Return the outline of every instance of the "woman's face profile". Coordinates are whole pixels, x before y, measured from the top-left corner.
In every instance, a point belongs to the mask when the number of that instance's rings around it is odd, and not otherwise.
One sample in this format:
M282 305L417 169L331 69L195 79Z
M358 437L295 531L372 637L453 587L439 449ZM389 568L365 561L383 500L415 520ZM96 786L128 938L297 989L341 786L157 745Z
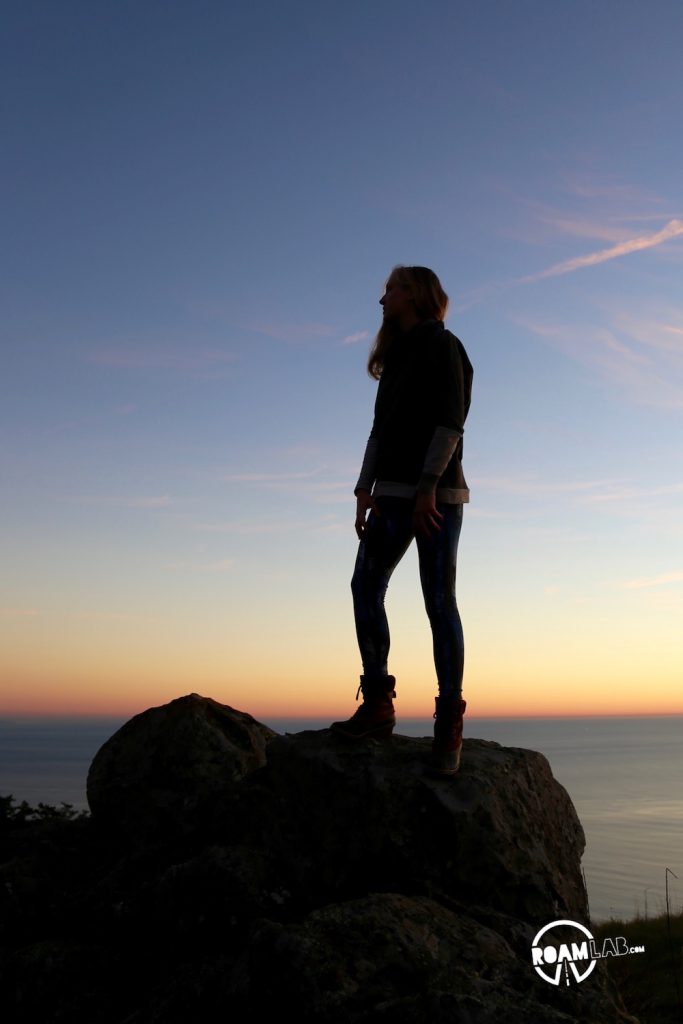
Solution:
M408 315L414 314L414 304L410 288L400 283L396 276L392 274L386 283L384 293L379 301L383 308L383 322L393 322L400 321Z

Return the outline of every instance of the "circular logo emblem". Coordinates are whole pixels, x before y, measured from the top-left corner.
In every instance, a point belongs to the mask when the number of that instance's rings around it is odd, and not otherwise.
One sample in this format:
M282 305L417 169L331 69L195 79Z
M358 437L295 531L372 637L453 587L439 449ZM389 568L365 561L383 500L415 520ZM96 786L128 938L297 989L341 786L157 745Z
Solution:
M567 985L571 984L571 976L577 983L586 979L595 967L596 961L592 955L594 951L592 934L585 926L570 920L557 920L543 927L534 938L532 945L532 962L535 970L544 980L558 986L563 975Z

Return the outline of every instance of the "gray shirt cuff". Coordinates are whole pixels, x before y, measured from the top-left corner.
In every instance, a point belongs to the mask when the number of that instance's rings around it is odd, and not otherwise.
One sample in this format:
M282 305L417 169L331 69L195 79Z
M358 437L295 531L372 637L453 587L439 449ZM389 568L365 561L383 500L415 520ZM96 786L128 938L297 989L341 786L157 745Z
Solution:
M437 426L426 454L422 475L419 482L418 488L421 492L434 490L437 482L446 469L455 451L462 434L457 430L441 426Z
M375 480L378 444L378 440L374 437L370 437L367 443L364 457L358 481L354 489L354 494L360 489L371 491Z

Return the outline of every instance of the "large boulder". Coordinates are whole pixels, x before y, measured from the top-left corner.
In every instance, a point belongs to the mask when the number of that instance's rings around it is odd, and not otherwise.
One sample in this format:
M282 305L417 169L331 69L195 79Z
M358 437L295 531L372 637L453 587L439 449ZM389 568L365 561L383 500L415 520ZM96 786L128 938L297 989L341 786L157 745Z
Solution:
M390 742L350 741L325 730L278 736L246 714L194 694L136 716L104 745L92 764L88 784L93 820L81 824L55 885L55 856L65 845L35 847L31 871L41 884L14 888L9 919L17 945L0 980L17 1020L69 1020L70 1024L207 1024L228 1013L236 1019L291 1019L308 1024L638 1024L622 1008L604 960L579 984L553 986L535 972L530 951L537 931L555 920L591 924L580 863L585 837L570 798L540 753L466 738L460 772L455 778L432 778L427 769L431 740L396 736ZM49 894L44 909L33 893Z
M92 812L99 820L119 829L147 833L187 827L201 820L204 812L225 797L236 781L265 764L265 746L277 734L247 714L194 693L174 700L165 706L151 708L137 715L122 726L100 749L92 762L87 779L87 797Z
M540 753L476 739L465 739L461 772L453 779L432 778L428 770L431 740L397 735L388 743L347 741L324 729L279 736L268 745L266 766L240 783L233 800L222 806L224 827L254 849L265 850L278 865L280 877L297 902L313 906L370 891L440 894L525 920L547 922L564 917L586 920L589 911L580 862L585 845L584 832L566 790L554 779L547 759Z
M295 1011L297 1020L365 1024L518 1024L567 1024L575 1019L547 1003L539 986L530 984L528 965L498 932L429 898L383 893L324 907L309 914L302 922L287 924L261 920L253 930L248 957L244 957L236 973L243 986L233 983L233 998L246 1009L257 1010L266 1019L284 1006Z

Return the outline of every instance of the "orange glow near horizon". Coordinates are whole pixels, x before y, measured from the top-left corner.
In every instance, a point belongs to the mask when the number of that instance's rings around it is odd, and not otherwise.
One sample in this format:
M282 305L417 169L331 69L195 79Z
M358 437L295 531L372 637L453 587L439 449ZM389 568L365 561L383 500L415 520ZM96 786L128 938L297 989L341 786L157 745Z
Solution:
M273 616L266 645L260 620L249 604L242 617L227 621L222 615L148 624L91 620L86 628L67 619L20 618L9 620L0 683L0 715L45 716L118 716L126 718L194 691L267 722L271 718L348 718L357 706L354 699L361 670L348 602L341 599L319 614L314 632L308 630L306 617L286 606ZM591 619L583 622L581 638L568 650L565 619L536 620L514 611L492 631L490 616L470 610L467 618L464 692L468 717L513 718L683 714L678 649L670 642L669 623L662 615L649 623L646 643L634 627L632 647L625 642L624 624ZM398 729L402 718L427 718L433 713L436 690L431 635L424 611L415 614L414 581L406 580L406 600L396 600L391 610L392 638L390 669L396 676Z
M322 694L316 677L305 679L282 678L277 688L262 679L247 684L207 675L203 680L179 676L163 681L148 677L134 684L118 685L111 679L101 679L97 687L84 680L54 682L49 686L24 679L17 685L3 687L0 703L0 716L62 716L77 717L100 716L131 717L149 708L165 704L181 696L194 692L247 713L262 721L279 718L312 719L349 717L358 705L354 700L358 677L329 679ZM556 684L551 690L540 680L527 680L525 688L509 682L504 686L478 681L473 674L463 692L469 718L498 718L650 716L683 715L683 700L671 685L652 686L647 691L604 681L599 689ZM396 710L399 730L401 718L429 718L433 712L435 687L431 684L400 685L397 680Z

